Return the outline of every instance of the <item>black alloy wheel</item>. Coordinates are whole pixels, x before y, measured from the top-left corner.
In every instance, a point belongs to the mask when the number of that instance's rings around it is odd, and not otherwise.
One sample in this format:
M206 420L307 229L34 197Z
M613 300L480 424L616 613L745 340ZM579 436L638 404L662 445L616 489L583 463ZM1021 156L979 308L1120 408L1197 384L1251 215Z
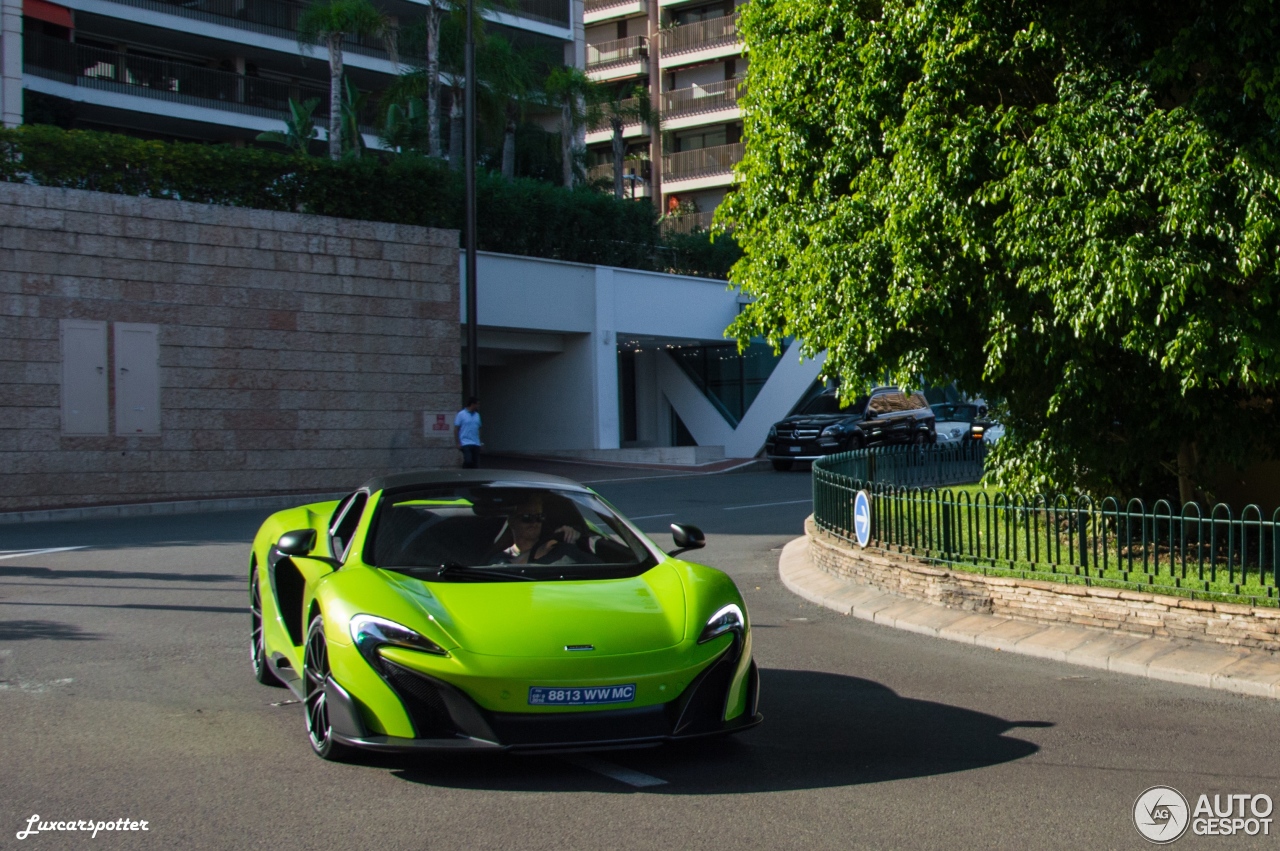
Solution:
M333 740L325 687L330 671L322 615L317 615L310 623L306 640L303 671L304 701L308 736L313 751L324 760L345 761L354 756L355 750Z
M266 656L263 626L261 595L257 570L255 566L251 568L250 581L251 643L251 659L255 678L260 684L278 687L284 686L271 670Z

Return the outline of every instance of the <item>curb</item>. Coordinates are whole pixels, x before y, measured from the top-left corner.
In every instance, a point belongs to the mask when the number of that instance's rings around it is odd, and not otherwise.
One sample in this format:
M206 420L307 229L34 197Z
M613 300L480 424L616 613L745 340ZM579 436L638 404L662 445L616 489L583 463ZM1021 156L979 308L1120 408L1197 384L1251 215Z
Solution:
M57 509L42 509L0 513L0 526L28 523L53 522L177 515L225 511L282 509L304 504L339 499L350 492L345 491L334 493L298 494L255 497L201 499L163 502L139 503Z
M932 637L1124 674L1254 696L1280 699L1280 658L1264 651L1231 648L1184 640L1141 637L1086 627L1038 624L995 615L980 614L902 597L832 575L816 567L810 558L807 535L786 543L779 558L779 576L784 586L793 593L818 605L877 624Z

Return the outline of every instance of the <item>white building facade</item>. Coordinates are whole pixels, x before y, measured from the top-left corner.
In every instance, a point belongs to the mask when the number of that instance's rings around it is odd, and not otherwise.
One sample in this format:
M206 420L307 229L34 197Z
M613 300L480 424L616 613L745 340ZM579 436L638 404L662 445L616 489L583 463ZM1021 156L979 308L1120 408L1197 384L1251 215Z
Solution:
M761 450L770 425L788 414L814 384L823 360L801 360L795 342L779 358L764 349L754 374L741 375L749 358L739 358L722 334L740 309L740 297L724 281L481 252L478 258L477 317L484 437L489 451L543 452L696 446L707 449L698 459L754 457ZM711 359L739 373L728 379L696 364Z

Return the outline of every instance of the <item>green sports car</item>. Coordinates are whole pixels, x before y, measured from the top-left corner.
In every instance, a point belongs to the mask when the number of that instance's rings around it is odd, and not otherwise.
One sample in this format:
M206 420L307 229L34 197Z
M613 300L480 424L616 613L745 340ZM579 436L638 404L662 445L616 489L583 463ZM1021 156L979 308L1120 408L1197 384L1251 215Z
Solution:
M636 746L735 732L757 724L758 679L745 603L731 579L723 572L673 557L705 543L696 527L672 525L677 550L665 554L590 489L563 478L510 472L470 470L409 473L373 479L340 501L298 507L271 515L255 537L249 568L253 670L260 683L287 685L305 705L306 727L313 750L324 759L346 759L358 751L565 750Z

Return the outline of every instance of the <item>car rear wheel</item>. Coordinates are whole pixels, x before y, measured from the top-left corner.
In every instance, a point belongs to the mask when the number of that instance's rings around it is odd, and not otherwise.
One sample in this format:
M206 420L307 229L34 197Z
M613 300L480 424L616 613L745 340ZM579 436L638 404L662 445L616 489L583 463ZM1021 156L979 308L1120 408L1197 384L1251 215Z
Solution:
M774 470L782 472L787 472L791 470L793 466L793 461L786 459L770 459Z
M325 687L330 671L322 615L317 615L311 622L308 630L305 649L303 672L304 701L308 736L313 751L323 759L335 761L347 761L357 753L354 749L333 740Z
M260 586L256 566L251 570L250 581L250 607L252 628L251 633L251 658L255 679L261 684L282 688L283 684L270 669L265 649Z

